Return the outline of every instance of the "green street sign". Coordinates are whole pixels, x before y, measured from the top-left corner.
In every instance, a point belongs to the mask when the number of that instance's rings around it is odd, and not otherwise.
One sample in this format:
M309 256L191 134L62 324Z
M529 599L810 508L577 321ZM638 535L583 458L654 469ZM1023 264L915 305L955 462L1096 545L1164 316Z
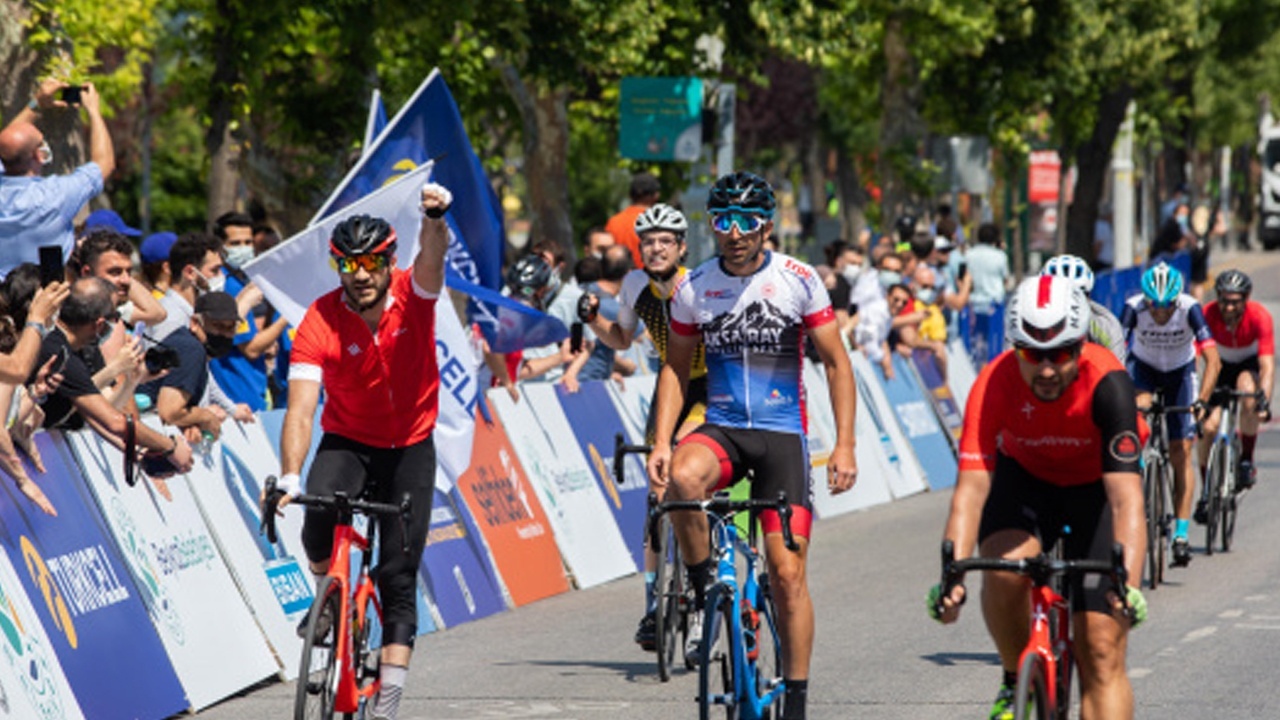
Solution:
M701 153L703 88L701 79L692 77L625 77L621 82L620 106L619 151L622 156L631 159L657 161L696 161Z

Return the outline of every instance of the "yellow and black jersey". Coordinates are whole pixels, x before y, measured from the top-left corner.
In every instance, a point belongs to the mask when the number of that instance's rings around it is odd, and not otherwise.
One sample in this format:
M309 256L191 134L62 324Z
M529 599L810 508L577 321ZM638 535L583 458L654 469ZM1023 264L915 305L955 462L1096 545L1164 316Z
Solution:
M662 296L654 283L643 269L631 270L624 278L618 297L620 308L617 321L627 332L635 333L638 320L642 320L652 338L661 360L665 363L670 325L669 313L671 298ZM704 377L706 373L704 346L700 343L694 355L690 376L691 380ZM679 276L685 274L688 269L680 267L677 272Z

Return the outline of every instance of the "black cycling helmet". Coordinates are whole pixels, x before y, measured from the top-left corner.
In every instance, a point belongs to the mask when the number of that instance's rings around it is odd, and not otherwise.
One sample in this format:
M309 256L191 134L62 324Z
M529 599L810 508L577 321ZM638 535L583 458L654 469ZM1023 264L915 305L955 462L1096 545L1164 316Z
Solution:
M334 227L330 243L330 254L336 258L373 254L389 254L395 251L397 244L397 236L393 227L383 219L364 215L354 215L343 220Z
M707 203L707 210L712 213L733 208L751 212L757 212L772 217L776 207L776 200L771 185L761 177L751 172L741 171L725 175L719 178L711 189Z
M538 291L547 286L551 281L553 274L552 269L540 255L530 254L521 258L508 269L506 276L506 281L512 296L518 298L528 300L532 299Z
M1239 270L1232 269L1219 274L1215 282L1215 288L1218 295L1226 293L1240 293L1246 295L1250 295L1252 288L1252 281L1248 276Z

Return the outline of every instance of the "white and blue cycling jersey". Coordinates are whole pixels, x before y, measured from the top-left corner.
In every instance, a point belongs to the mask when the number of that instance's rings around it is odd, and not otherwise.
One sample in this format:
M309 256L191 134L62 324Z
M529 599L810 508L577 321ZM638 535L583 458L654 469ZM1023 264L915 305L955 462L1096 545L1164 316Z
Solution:
M802 375L804 331L835 320L828 294L813 267L781 253L766 252L763 264L753 275L738 277L725 272L717 258L710 259L679 280L672 294L671 329L685 336L701 336L705 345L707 372L707 422L722 426L804 434L806 429Z
M1122 315L1121 324L1128 339L1130 359L1135 359L1155 370L1164 373L1180 369L1190 364L1193 368L1198 347L1215 344L1200 306L1191 295L1184 293L1177 297L1172 307L1174 311L1168 322L1159 325L1152 317L1150 304L1143 295L1137 295L1127 300Z

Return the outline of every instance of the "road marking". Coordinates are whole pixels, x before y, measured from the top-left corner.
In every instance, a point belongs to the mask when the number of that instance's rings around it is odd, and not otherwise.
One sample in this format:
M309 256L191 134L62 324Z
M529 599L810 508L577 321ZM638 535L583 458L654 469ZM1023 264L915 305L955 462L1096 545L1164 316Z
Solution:
M1243 623L1234 626L1239 629L1258 630L1280 630L1280 625L1270 625L1248 624Z
M1179 651L1175 646L1171 646L1162 649L1156 653L1158 657L1171 657L1177 655Z
M1185 643L1197 641L1210 636L1217 632L1217 626L1207 626L1187 633L1181 641Z
M1151 675L1154 669L1146 668L1134 668L1129 670L1129 675L1131 679L1138 679Z
M1219 614L1218 617L1222 619L1229 619L1242 617L1244 613L1244 609L1230 609Z
M1265 600L1269 597L1264 594L1246 596L1243 601L1250 602L1260 602Z

